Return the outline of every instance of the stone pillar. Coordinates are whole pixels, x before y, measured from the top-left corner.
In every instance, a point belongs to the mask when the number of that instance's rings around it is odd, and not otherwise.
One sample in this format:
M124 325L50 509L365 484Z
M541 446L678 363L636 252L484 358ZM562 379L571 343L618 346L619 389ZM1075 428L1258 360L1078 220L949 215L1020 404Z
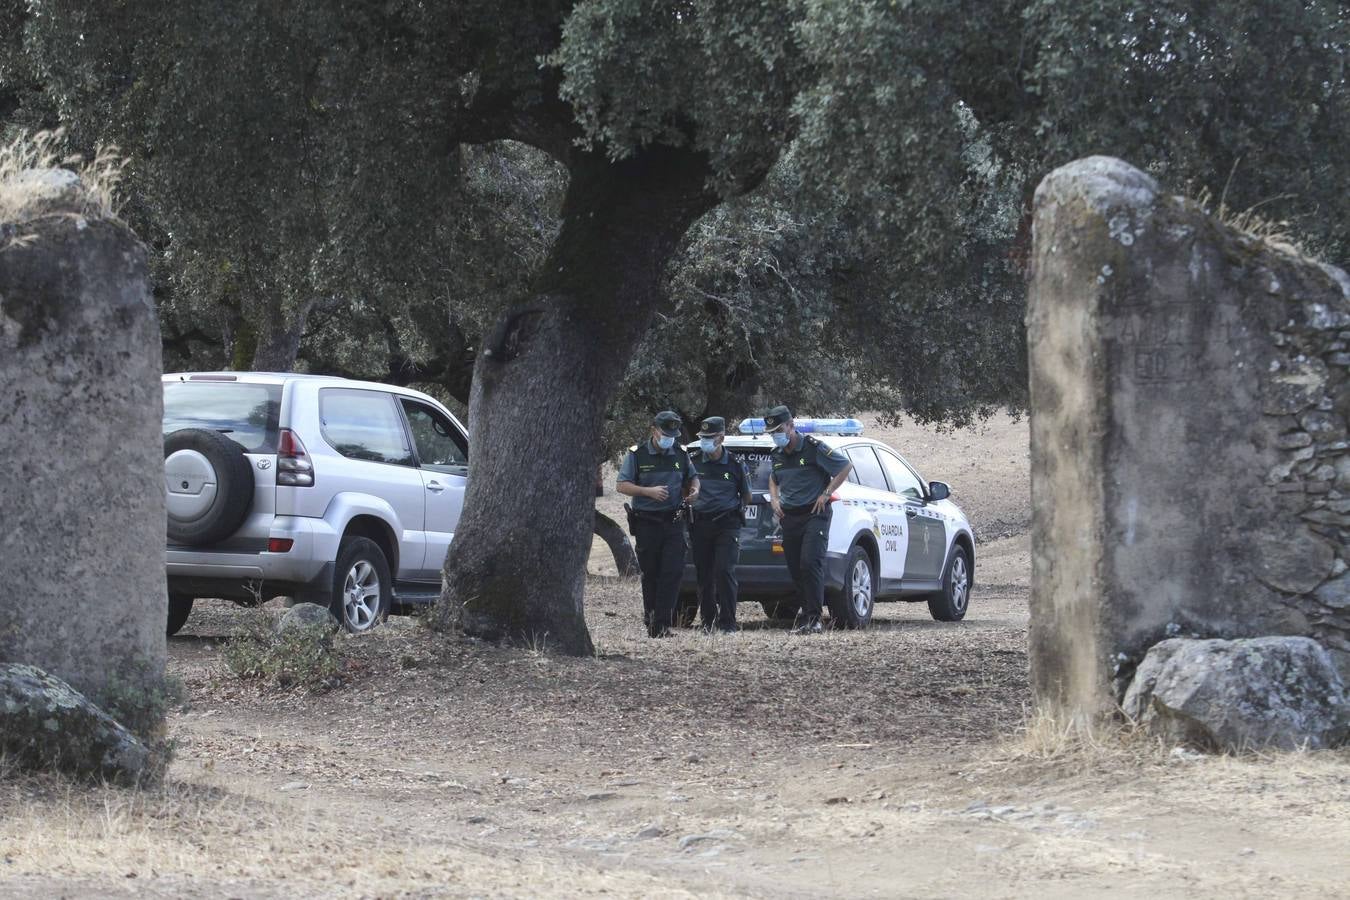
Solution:
M162 725L161 692L166 651L165 515L162 440L161 344L157 316L150 294L144 248L126 226L104 214L99 197L69 171L26 172L0 184L0 573L0 663L32 664L70 684L142 736L153 736Z
M1164 194L1150 176L1118 160L1096 156L1059 168L1042 181L1035 198L1033 273L1027 317L1030 371L1033 531L1030 655L1034 690L1040 703L1079 715L1111 711L1148 647L1167 637L1237 638L1270 635L1308 635L1326 647L1343 673L1350 673L1350 587L1345 548L1350 526L1350 456L1347 452L1350 281L1345 274L1227 227L1185 199Z

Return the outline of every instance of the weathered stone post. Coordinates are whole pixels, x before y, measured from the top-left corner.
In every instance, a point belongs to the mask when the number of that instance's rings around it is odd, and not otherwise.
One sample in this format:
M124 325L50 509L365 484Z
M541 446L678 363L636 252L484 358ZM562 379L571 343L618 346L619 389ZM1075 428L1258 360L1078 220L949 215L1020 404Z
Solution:
M1117 160L1096 156L1057 169L1040 184L1035 201L1033 274L1027 315L1032 406L1033 580L1030 651L1033 687L1040 703L1078 716L1113 710L1146 650L1166 637L1237 638L1266 635L1301 635L1316 639L1344 672L1350 672L1350 577L1345 556L1350 523L1350 456L1347 452L1350 280L1344 274L1225 226L1189 201L1162 193L1152 177Z
M145 251L133 233L108 213L103 197L68 170L25 171L0 181L0 564L4 587L0 594L0 662L33 665L67 682L142 737L153 736L162 728L161 694L166 652L165 516L162 444L161 344L157 317L149 289Z

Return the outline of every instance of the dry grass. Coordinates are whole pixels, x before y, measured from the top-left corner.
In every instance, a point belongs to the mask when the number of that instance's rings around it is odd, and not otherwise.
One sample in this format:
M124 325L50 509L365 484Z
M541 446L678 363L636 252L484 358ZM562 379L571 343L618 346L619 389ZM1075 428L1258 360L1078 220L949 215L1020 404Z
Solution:
M94 896L105 895L109 886L133 883L173 896L273 896L283 884L287 895L304 897L417 895L421 896L532 897L541 895L691 897L690 892L665 886L658 879L640 872L608 872L538 855L528 862L451 841L433 840L370 815L340 821L321 809L282 805L212 787L171 781L157 788L131 790L108 786L91 788L54 777L20 775L0 764L0 869L8 886L27 885L35 897L54 892Z
M1029 713L1024 723L1011 738L1000 744L997 754L1009 760L1055 761L1081 759L1094 756L1128 755L1140 763L1164 758L1174 749L1133 723L1099 718L1071 717L1060 716L1044 708L1038 707Z
M1199 189L1193 200L1204 213L1211 216L1227 227L1257 241L1274 250L1300 260L1311 260L1315 258L1300 243L1294 235L1291 223L1287 220L1269 218L1258 211L1265 205L1287 199L1292 195L1281 195L1269 198L1244 210L1239 211L1226 206L1226 196L1220 198L1217 208L1213 206L1214 198L1213 193L1208 187Z
M127 162L115 146L99 145L91 158L64 153L65 133L59 129L54 131L23 132L7 145L0 145L0 222L17 224L32 200L34 189L33 183L21 177L24 173L52 169L64 169L75 173L81 181L80 208L70 212L92 218L117 218L116 193Z

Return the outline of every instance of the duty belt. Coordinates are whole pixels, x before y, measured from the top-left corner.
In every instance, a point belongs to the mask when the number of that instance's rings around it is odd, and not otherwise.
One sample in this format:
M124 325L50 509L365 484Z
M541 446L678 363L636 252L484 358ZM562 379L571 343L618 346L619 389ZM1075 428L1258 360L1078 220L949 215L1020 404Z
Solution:
M635 520L665 523L677 522L683 519L686 508L685 504L669 510L641 510L633 508L629 504L625 504L625 509L629 514L630 520Z
M715 524L729 517L741 515L742 513L741 507L738 506L715 514L698 513L690 517L691 523L695 521L700 524Z
M799 516L812 514L814 510L814 504L793 507L783 506L783 512L785 516Z

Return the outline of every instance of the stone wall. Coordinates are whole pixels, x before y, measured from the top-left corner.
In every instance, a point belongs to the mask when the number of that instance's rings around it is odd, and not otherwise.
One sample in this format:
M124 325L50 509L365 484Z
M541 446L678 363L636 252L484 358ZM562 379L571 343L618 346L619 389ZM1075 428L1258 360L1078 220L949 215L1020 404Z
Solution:
M142 734L155 732L165 656L166 591L164 561L165 518L161 427L162 409L160 336L142 246L124 224L96 215L78 176L54 171L44 176L24 172L24 185L0 183L8 219L0 224L0 564L4 587L0 594L0 663L32 664L62 679Z
M1117 160L1096 156L1058 169L1036 191L1033 273L1027 320L1030 358L1033 521L1032 678L1038 698L1080 712L1102 711L1118 700L1146 649L1166 637L1312 636L1326 647L1343 673L1350 674L1350 585L1345 548L1350 526L1350 455L1346 427L1350 406L1350 279L1340 272L1226 227L1189 201L1162 193L1152 177Z

